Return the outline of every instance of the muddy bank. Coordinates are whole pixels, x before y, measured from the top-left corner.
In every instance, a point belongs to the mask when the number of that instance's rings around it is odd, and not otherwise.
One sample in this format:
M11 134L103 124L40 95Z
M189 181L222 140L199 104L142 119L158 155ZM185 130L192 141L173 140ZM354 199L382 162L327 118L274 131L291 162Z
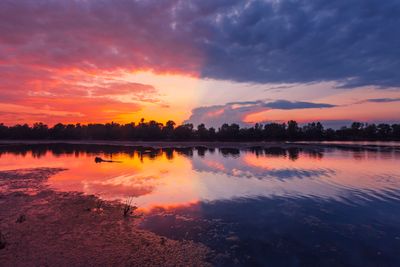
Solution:
M203 245L187 241L177 241L168 239L137 227L140 218L123 218L123 205L113 202L99 202L98 198L71 192L66 193L53 191L45 185L46 178L63 169L38 168L0 172L0 226L1 236L0 241L5 247L0 246L0 266L7 266L209 266L206 261L209 250Z

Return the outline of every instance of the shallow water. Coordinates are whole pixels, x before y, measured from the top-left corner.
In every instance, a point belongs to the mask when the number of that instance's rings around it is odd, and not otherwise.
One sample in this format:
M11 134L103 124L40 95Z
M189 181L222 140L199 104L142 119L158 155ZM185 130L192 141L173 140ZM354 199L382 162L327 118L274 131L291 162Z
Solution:
M334 266L341 265L364 266L400 266L400 153L392 143L384 149L378 147L365 149L359 148L312 147L232 149L186 148L155 149L139 147L131 147L68 145L9 145L0 147L0 170L43 167L55 167L68 169L51 177L48 183L53 189L65 191L79 191L89 194L95 194L105 199L122 201L132 196L145 215L140 226L173 239L188 239L203 243L215 251L209 260L219 266L245 265L250 266L280 265L289 266ZM96 156L115 161L98 163L93 160Z

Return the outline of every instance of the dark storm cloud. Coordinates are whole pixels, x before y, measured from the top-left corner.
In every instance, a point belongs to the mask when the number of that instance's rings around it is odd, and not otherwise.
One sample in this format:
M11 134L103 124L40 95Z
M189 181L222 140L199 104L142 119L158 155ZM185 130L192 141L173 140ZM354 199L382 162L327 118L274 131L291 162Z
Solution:
M257 100L255 101L244 101L230 102L226 104L229 105L244 105L246 106L251 105L270 108L273 109L281 109L286 110L297 109L318 108L326 108L335 107L336 105L321 103L314 103L310 102L296 101L278 100L270 102L266 102L261 100Z
M354 103L355 104L373 103L382 104L396 102L400 102L400 98L392 98L388 97L390 98L374 98L362 100Z
M396 102L400 102L400 98L377 98L373 99L368 99L363 102L383 103Z
M273 102L265 103L265 107L268 107L274 109L282 109L286 110L295 109L299 109L318 108L326 108L335 107L336 105L320 103L304 102L299 101L293 102L288 101L284 100L280 100Z
M320 103L305 102L297 101L293 102L285 100L279 100L268 102L257 100L258 101L253 101L231 102L224 105L218 105L203 107L199 107L192 110L192 114L186 122L195 124L196 125L203 123L209 126L218 127L225 123L237 123L245 126L244 118L248 115L255 113L272 109L290 110L295 109L325 108L337 107L335 105Z
M221 12L217 22L209 22L214 34L204 46L208 55L203 74L208 77L245 81L266 82L298 82L339 81L342 87L353 87L365 85L373 85L381 87L399 86L400 82L400 19L400 1L394 0L383 1L379 0L366 0L355 1L341 0L337 1L323 0L313 1L258 1L242 2Z
M151 0L145 1L123 0L119 1L105 0L68 1L54 0L2 0L0 4L0 63L7 65L27 65L46 68L115 69L143 69L161 72L200 73L202 77L248 82L269 83L304 83L326 81L337 81L339 87L352 87L371 85L383 88L400 86L400 0L315 0L311 1L291 0L258 0L248 1L226 0Z

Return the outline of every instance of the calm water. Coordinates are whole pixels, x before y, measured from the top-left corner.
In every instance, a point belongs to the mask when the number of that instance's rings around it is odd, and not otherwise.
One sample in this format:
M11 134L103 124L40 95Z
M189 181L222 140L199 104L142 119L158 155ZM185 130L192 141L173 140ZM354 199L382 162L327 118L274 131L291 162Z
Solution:
M264 149L256 148L243 150L233 149L210 149L201 147L182 149L159 149L103 146L61 145L0 146L0 170L42 167L59 167L68 169L50 178L48 182L51 187L64 191L80 191L110 200L132 198L145 215L140 226L173 239L186 239L204 243L214 251L209 260L218 266L339 266L400 266L400 152L394 143L384 149L348 149L328 147L283 149L278 147ZM95 163L96 156L117 161L113 163Z

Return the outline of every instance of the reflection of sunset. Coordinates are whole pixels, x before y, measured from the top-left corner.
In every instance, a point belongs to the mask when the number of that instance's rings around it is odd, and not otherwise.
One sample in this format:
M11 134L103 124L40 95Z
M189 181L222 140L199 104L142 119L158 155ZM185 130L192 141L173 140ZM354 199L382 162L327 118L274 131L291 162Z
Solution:
M213 169L219 170L220 171L224 171L225 169L224 165L221 163L213 161L208 160L204 160L204 162L205 164Z
M320 177L321 180L326 180L326 182L343 185L356 188L372 189L382 189L383 184L377 183L375 174L378 175L382 175L381 171L388 171L390 175L395 169L396 171L397 159L389 158L391 159L382 158L374 152L365 152L361 155L360 152L343 152L337 151L334 153L325 153L323 159L316 159L303 154L295 161L291 161L285 157L258 157L253 154L246 154L243 158L246 165L253 166L257 168L267 169L284 169L288 168L302 170L317 170L330 169L336 172L334 177ZM380 169L376 169L378 165ZM357 163L354 161L358 159ZM372 160L374 163L370 164Z
M137 153L133 158L122 154L113 157L113 160L120 161L123 163L101 164L95 164L92 157L87 157L73 168L68 171L60 173L53 177L49 182L54 186L66 191L65 184L70 182L72 177L79 179L82 177L87 177L82 182L83 191L92 194L98 194L107 198L116 198L123 199L132 196L140 198L137 204L146 205L158 203L167 205L177 203L184 201L193 201L196 194L196 185L192 182L196 180L188 178L191 170L189 160L183 157L175 158L173 162L169 161L165 155L160 156L155 160L150 159L145 156L142 159ZM151 204L148 196L151 195ZM81 169L85 169L82 174Z
M26 152L24 156L11 153L1 153L0 170L24 168L49 167L66 168L67 170L50 177L49 184L56 189L66 191L81 191L87 194L95 194L110 200L116 199L123 200L132 196L135 203L143 209L158 207L176 207L206 201L264 196L268 197L288 195L294 197L314 196L324 198L334 198L339 199L347 194L348 189L360 191L377 192L398 188L400 184L400 173L397 169L399 154L381 153L370 151L344 151L338 150L314 152L295 150L284 150L254 153L243 151L237 156L223 156L219 153L206 153L203 158L187 149L178 153L165 150L134 150L130 152L104 153L95 152L87 153L78 150L70 154L55 154L50 151ZM117 162L96 164L93 158L98 155Z

